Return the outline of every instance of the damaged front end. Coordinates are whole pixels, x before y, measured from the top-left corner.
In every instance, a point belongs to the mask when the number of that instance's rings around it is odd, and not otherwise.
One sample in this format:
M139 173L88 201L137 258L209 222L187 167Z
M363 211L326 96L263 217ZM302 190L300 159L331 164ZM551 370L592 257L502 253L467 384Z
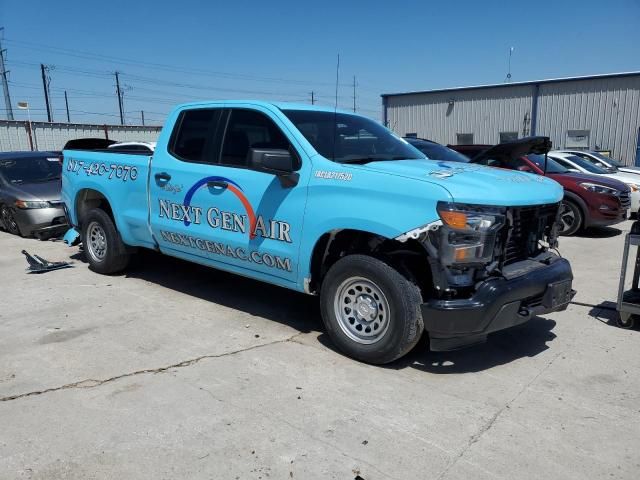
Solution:
M571 288L572 273L568 262L551 251L557 247L559 204L517 207L502 207L439 202L437 208L440 220L403 234L395 239L402 242L412 239L421 243L428 252L435 295L422 306L425 325L430 334L432 350L449 350L485 340L487 333L524 322L535 314L564 309L573 296Z

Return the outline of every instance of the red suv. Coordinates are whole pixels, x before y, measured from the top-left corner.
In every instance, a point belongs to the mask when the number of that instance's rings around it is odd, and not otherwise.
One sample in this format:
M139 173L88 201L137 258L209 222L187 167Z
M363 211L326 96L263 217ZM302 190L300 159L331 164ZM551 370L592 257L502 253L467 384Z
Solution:
M448 146L453 149L468 156L472 156L470 162L501 168L513 169L549 177L564 186L565 194L561 211L561 235L572 235L582 228L612 225L627 219L630 206L630 191L627 185L619 181L601 176L571 172L548 157L545 170L543 153L552 147L547 137L529 137L491 147L483 145Z

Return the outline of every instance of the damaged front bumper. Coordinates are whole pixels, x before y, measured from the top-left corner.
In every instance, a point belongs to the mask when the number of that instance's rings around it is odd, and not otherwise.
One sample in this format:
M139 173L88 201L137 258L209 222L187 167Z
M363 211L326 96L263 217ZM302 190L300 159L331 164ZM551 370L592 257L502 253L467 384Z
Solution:
M510 265L504 269L503 276L488 279L478 284L474 294L470 298L449 300L441 299L431 300L421 305L425 329L429 333L431 351L445 351L458 349L486 341L487 334L527 322L536 315L564 310L576 293L571 289L573 277L569 261L548 253L542 260L530 259Z

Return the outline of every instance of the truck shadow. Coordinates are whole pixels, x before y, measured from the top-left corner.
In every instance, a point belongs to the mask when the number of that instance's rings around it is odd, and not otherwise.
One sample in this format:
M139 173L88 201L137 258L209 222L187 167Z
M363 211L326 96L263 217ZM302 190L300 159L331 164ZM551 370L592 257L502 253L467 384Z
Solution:
M486 343L460 350L447 352L433 352L429 350L428 337L425 335L415 349L406 356L391 364L387 368L400 369L408 367L431 373L442 374L456 374L482 371L501 365L506 364L523 357L533 357L549 348L547 343L554 340L556 336L552 331L556 324L555 320L535 317L525 324L490 334Z
M160 254L149 250L143 250L136 255L132 265L127 270L125 274L127 278L137 278L204 300L284 324L305 333L322 329L317 298L261 282Z
M289 326L303 333L321 332L317 339L324 347L341 355L323 329L317 298L236 275L167 256L148 250L140 250L125 273L126 277L144 280L184 294ZM556 337L552 331L556 324L554 320L536 317L525 324L511 329L491 334L485 344L453 352L430 352L426 334L409 355L381 368L396 369L414 368L432 374L452 374L482 371L525 357L532 357L547 349L547 343ZM74 260L85 261L82 251L71 256Z

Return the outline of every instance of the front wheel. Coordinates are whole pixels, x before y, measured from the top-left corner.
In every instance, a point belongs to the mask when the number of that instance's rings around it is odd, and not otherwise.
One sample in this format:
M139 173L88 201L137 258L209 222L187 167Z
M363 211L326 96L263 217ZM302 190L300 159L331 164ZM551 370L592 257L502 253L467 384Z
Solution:
M12 234L21 236L22 235L19 227L14 217L12 210L6 205L2 205L0 208L0 221L8 232Z
M123 243L111 217L101 209L97 208L89 211L84 220L82 226L82 235L85 252L90 268L98 273L107 274L116 273L125 269L129 262L130 256L126 249L126 245Z
M568 236L574 235L581 227L583 222L583 217L582 212L579 206L573 202L568 200L563 200L560 209L560 219L561 229L559 235Z
M361 361L374 364L383 364L391 362L409 352L419 340L424 328L420 307L422 300L419 288L410 280L382 261L365 255L348 255L335 263L329 270L322 283L320 298L322 316L327 332L339 349L347 355Z

